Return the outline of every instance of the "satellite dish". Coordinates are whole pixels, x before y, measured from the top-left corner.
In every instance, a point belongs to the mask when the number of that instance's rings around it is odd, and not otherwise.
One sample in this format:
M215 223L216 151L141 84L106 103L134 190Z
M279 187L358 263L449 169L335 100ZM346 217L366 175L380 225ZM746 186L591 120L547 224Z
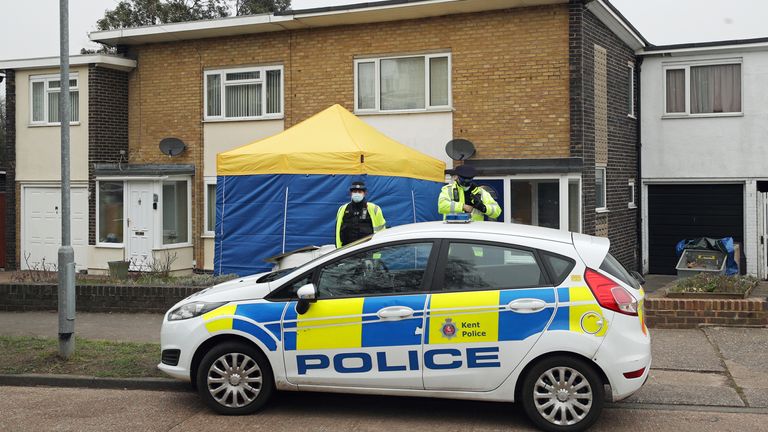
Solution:
M454 139L449 141L446 145L446 152L451 159L456 160L465 160L471 158L475 153L475 149L474 145L471 141L464 139Z
M162 153L172 157L181 154L186 148L186 144L182 140L172 137L168 137L170 138L165 138L160 141L159 147Z

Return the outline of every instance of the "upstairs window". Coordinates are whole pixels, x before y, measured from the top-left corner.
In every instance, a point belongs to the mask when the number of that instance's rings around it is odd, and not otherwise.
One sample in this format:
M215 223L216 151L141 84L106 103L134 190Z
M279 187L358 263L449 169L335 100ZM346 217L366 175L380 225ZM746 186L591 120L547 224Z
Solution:
M59 104L61 88L61 84L60 75L47 75L45 76L33 76L30 78L31 124L39 125L44 124L59 124ZM70 122L79 122L79 80L77 74L70 74L69 86L70 94Z
M633 63L629 63L627 72L628 76L628 102L627 111L629 117L635 118L635 67Z
M451 108L450 54L439 54L359 59L354 61L355 73L355 112L409 112Z
M205 120L242 119L280 118L283 114L283 70L282 66L218 70L206 71L204 80L205 92Z
M742 113L741 63L728 63L726 64L713 64L674 66L666 66L665 71L665 114L675 116L725 115Z

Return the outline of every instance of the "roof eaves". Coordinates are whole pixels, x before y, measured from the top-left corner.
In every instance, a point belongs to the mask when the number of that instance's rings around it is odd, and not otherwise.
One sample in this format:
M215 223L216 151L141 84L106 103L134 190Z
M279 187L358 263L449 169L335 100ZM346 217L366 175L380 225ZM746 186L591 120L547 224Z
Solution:
M591 12L625 43L634 50L638 51L650 45L651 45L629 21L607 0L588 0L585 8Z
M301 15L321 13L346 11L359 9L374 8L403 5L410 3L428 3L433 0L384 0L382 1L378 1L357 3L342 5L319 7L294 10L290 9L282 12L275 12L275 15Z
M103 54L88 54L86 55L70 55L69 60L70 66L79 66L91 64L99 65L114 69L125 71L130 71L136 67L136 61L128 58L118 56ZM56 57L46 57L6 60L0 61L0 69L13 69L17 70L32 69L59 68L60 64L60 59L57 55Z
M658 55L679 52L689 52L713 50L719 50L739 48L768 47L768 37L759 37L761 38L738 39L717 41L699 42L686 43L652 46L647 47L637 54L644 55Z

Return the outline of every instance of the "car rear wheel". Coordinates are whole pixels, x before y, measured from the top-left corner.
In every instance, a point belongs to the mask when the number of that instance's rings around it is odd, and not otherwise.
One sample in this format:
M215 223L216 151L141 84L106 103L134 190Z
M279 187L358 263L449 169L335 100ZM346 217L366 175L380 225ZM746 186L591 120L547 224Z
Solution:
M544 359L532 368L525 376L520 396L526 414L536 426L543 430L553 432L572 432L585 430L597 420L604 404L604 390L602 380L593 367L581 359L565 356L557 356Z
M274 389L273 375L267 359L258 349L243 343L228 342L216 346L207 353L201 362L197 372L197 389L201 397L210 408L220 414L233 415L251 414L262 408L271 395Z

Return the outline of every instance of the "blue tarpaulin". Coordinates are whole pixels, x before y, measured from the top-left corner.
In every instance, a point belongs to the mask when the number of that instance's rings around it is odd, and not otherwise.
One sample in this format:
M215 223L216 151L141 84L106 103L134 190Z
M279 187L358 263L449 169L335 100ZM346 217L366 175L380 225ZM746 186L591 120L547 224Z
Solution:
M335 242L335 219L339 206L349 201L349 187L353 180L365 180L368 190L368 199L381 207L389 227L416 222L439 220L437 201L443 183L406 177L362 175L279 174L219 176L217 180L216 209L215 273L246 275L269 270L273 267L263 259L309 245L331 244Z

